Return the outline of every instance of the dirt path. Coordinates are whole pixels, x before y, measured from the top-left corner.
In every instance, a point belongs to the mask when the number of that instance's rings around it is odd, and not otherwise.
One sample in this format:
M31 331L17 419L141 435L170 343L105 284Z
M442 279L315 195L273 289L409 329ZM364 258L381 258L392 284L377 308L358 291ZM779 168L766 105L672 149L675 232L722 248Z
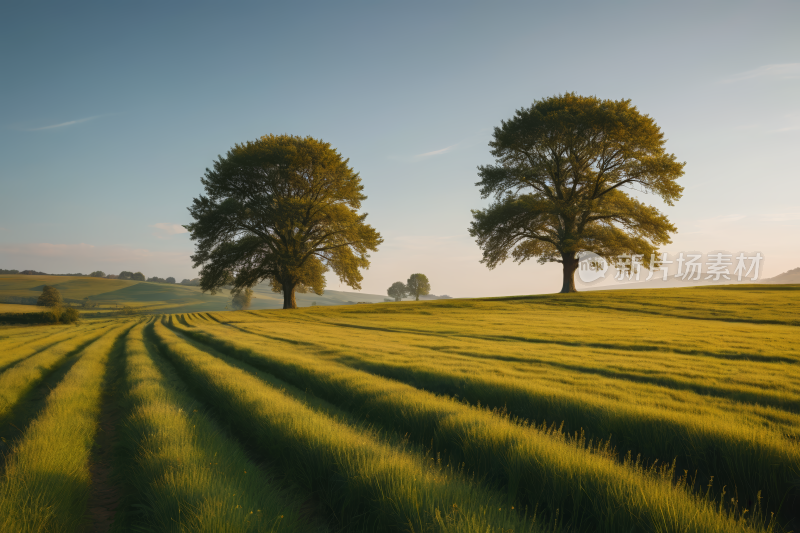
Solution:
M113 467L117 437L117 428L123 414L118 399L119 382L121 377L123 357L121 343L115 346L109 362L109 368L102 399L102 408L98 422L98 428L92 453L90 468L91 480L91 490L88 503L89 525L87 531L95 533L107 533L112 525L122 498L122 489L119 482L114 477Z

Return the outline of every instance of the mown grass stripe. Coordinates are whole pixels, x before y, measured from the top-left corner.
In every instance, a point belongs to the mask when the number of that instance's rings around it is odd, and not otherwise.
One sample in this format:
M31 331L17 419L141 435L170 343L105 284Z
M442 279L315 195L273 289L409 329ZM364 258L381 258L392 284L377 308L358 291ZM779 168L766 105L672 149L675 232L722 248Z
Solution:
M4 423L17 403L45 377L63 363L66 358L83 350L86 346L100 338L111 326L92 331L85 331L79 335L51 346L5 370L0 376L0 424Z
M647 458L670 462L677 457L678 471L698 472L703 486L713 475L718 489L726 485L729 491L736 490L743 501L755 502L759 490L771 510L780 511L787 518L799 516L800 488L795 481L800 478L800 448L787 437L759 426L742 424L742 412L748 411L744 404L739 412L720 413L710 416L674 411L640 403L626 392L627 402L603 398L581 389L567 388L542 382L513 379L486 371L469 373L440 364L438 360L421 358L416 361L391 362L382 353L354 348L346 352L303 341L295 349L307 345L307 354L314 348L327 351L326 358L338 352L337 360L354 368L411 384L415 387L460 397L471 402L502 409L506 407L512 415L536 421L565 422L569 431L584 429L588 436L596 440L612 436L615 446L622 452L630 450ZM196 334L216 332L217 339L232 339L231 334L208 325ZM238 325L237 344L248 332L248 328L260 328L257 324L249 323L246 328ZM275 338L274 327L267 333L262 331L256 334ZM291 350L291 344L284 344L281 350Z
M429 465L417 455L376 439L373 434L339 422L272 388L256 377L192 347L160 323L155 323L154 331L166 354L232 425L251 438L265 456L277 461L293 481L316 494L318 499L326 505L341 527L364 531L421 531L454 532L526 531L539 529L516 511L511 511L499 495L463 480L449 469Z
M123 444L132 458L132 463L125 468L126 478L135 495L133 502L145 509L137 523L144 527L161 532L202 531L219 532L313 532L316 527L300 519L299 506L253 463L235 441L231 440L203 411L196 400L186 393L184 386L173 370L144 339L145 324L140 324L131 331L125 341L126 386L130 410L122 428Z
M714 512L710 502L671 485L671 476L659 476L628 465L620 465L606 458L588 453L579 442L566 442L562 435L549 435L523 427L491 412L472 408L401 383L370 375L348 367L309 356L287 345L271 345L251 334L237 334L234 341L219 328L189 329L173 323L173 327L192 337L330 401L340 406L366 416L383 427L409 433L414 440L425 443L433 441L438 449L456 451L467 464L482 474L498 477L510 489L510 496L513 500L517 491L526 496L527 504L545 503L553 517L557 510L568 517L573 528L592 530L597 524L610 531L619 531L642 527L649 531L682 531L691 526L697 531L730 531L748 529L747 523L729 520L726 514Z
M44 411L30 426L9 457L0 487L0 531L27 532L57 531L62 532L85 531L88 496L90 489L89 459L100 410L101 389L106 371L106 364L117 342L130 326L120 326L107 333L82 351L79 359L48 398Z

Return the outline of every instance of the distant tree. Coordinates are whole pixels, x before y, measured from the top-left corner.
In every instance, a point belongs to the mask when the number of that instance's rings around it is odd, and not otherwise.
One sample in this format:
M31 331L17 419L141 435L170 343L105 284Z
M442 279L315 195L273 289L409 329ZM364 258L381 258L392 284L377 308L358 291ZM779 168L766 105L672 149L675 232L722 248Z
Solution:
M58 320L63 323L68 324L72 323L77 325L80 320L80 313L75 309L71 307L68 307L63 310Z
M138 281L145 281L146 279L144 275L140 272L136 272L131 276L131 280Z
M118 279L119 277L118 275L110 274L109 274L105 277L108 279Z
M90 299L90 297L85 297L82 301L82 307L85 308L94 308L98 306L97 302Z
M173 277L167 277L165 280L166 283L174 284L176 283L176 279Z
M17 270L10 270L0 269L0 274L19 274L19 271Z
M182 285L189 285L191 284L191 280L187 279L183 279L180 283Z
M133 273L128 271L123 271L118 275L118 279L123 280L131 280L133 276Z
M42 293L39 297L37 301L38 306L54 307L58 307L62 305L63 301L62 297L57 289L51 286L45 285L43 288Z
M671 243L670 234L677 228L654 207L644 204L623 189L655 194L668 205L681 198L683 188L675 182L683 173L684 164L665 151L665 136L651 117L642 114L627 100L611 101L569 93L537 101L528 109L522 109L494 130L494 140L489 143L498 164L479 167L481 197L495 196L495 202L485 210L475 210L469 231L483 251L483 261L491 270L511 256L519 264L534 257L539 263L556 262L563 264L562 292L575 292L574 276L581 252L593 252L611 262L621 254L642 254L645 267L650 268L650 259L660 245Z
M97 270L99 271L95 271L90 274L89 273L89 277L103 278L107 276L106 275L104 272Z
M396 301L400 302L404 296L405 298L408 294L408 289L404 283L397 281L387 290L387 294L392 297Z
M249 308L251 304L252 297L253 291L249 288L240 289L232 291L232 297L231 307L235 310L245 310Z
M410 276L406 285L407 292L410 296L414 296L416 301L419 301L419 297L421 296L430 294L431 289L428 277L420 273L415 273Z
M367 214L358 214L362 201L366 199L359 175L348 166L348 162L327 143L308 137L270 135L234 147L216 161L212 170L207 169L202 181L207 195L196 198L189 210L195 222L186 226L197 245L193 259L195 267L202 267L200 288L213 293L225 285L229 276L234 275L233 289L237 290L251 287L268 279L273 289L284 293L284 309L296 308L295 291L310 290L321 295L325 284L324 273L332 269L342 282L358 291L363 278L360 269L369 267L368 251L375 251L382 240L380 234L365 222Z

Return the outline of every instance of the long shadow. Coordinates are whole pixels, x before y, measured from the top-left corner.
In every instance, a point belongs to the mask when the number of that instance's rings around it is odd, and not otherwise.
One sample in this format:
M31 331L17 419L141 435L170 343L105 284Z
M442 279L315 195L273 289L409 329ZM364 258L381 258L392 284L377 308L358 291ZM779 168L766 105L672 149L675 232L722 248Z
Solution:
M685 390L730 400L763 404L800 413L800 402L793 400L784 400L755 392L739 391L734 392L728 389L709 385L693 384L667 377L651 377L607 369L590 368L531 357L520 357L473 353L444 349L443 352L484 359L514 362L541 364L586 374L601 375L609 378L661 386L673 390ZM297 346L320 348L318 343L288 339L266 333L253 331L233 324L220 322L220 324L257 336ZM418 333L422 335L435 335L443 338L458 337L470 337L488 340L507 340L508 338L486 336L446 335ZM588 343L550 342L542 340L539 344L551 344L573 346L594 346ZM343 325L363 329L377 329L390 332L406 333L401 330L395 330L365 326ZM677 350L672 353L680 353L684 355L700 355L714 357L719 356L706 353L685 353ZM325 351L331 353L331 347L323 346ZM437 347L424 347L435 351ZM524 338L519 338L524 341L535 342ZM776 358L786 362L784 358ZM654 348L648 351L658 351Z
M781 356L766 356L758 354L738 353L740 354L712 352L700 350L692 350L640 344L633 345L606 343L596 343L580 341L565 341L506 335L502 336L484 335L457 333L447 334L403 329L320 321L320 323L332 326L414 335L427 336L443 338L470 338L498 342L521 342L546 345L554 345L570 347L583 347L625 351L674 353L684 355L702 356L728 360L744 360L762 363L782 363L799 364L800 360L796 358ZM222 324L242 329L232 324L218 321ZM301 341L290 341L286 339L280 339L289 342L303 343Z
M130 329L125 333L118 337L111 348L104 378L97 432L89 461L91 481L88 505L88 531L95 533L106 533L112 527L122 496L120 475L116 468L117 444L117 429L122 413L120 402L120 383L124 375L124 343Z
M800 412L800 401L783 399L775 396L754 392L733 390L726 388L687 382L672 378L668 376L651 377L633 373L600 368L593 368L530 357L525 358L520 357L473 353L446 348L438 351L469 357L491 360L499 360L511 362L533 363L579 373L586 374L599 375L607 378L660 386L673 390L685 390L739 402L757 403L775 407L793 412ZM430 349L436 350L436 348L428 347Z
M192 384L192 380L187 379L181 368L164 355L153 330L153 322L144 328L144 342L153 357L154 364L161 369L167 368L180 380L179 384L174 383L170 384L191 397L194 405L206 415L233 441L237 443L250 461L264 472L266 476L279 482L279 486L285 493L286 499L300 501L300 507L303 518L310 524L310 530L317 531L316 527L330 523L324 504L316 499L314 495L301 489L284 476L280 475L281 469L277 461L264 455L250 436L243 430L232 426L229 419L212 404L202 400L202 390ZM218 352L214 349L186 336L168 324L171 330L185 342L213 357L225 357L225 362L232 366L253 373L253 367ZM284 389L283 393L299 399L299 396ZM139 505L140 511L127 512L140 515L145 506Z
M0 464L0 476L4 472L7 457L13 452L15 445L24 435L31 422L36 419L45 408L49 394L63 379L66 374L80 358L76 356L88 343L66 355L60 364L43 377L34 387L21 397L14 407L9 416L0 422L0 455L4 456Z

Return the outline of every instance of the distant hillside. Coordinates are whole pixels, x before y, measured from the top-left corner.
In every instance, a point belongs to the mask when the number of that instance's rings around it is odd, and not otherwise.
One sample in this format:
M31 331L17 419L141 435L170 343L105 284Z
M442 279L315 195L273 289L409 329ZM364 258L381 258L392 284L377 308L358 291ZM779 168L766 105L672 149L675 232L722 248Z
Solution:
M121 280L80 276L25 275L20 274L0 275L0 304L34 305L44 285L51 285L57 288L67 303L80 307L87 297L95 306L84 311L88 316L113 312L124 306L132 307L146 313L171 313L224 311L229 306L231 298L228 291L224 290L215 295L205 294L197 287L183 285ZM383 303L388 296L345 291L327 290L323 295L309 294L296 294L297 306L308 307L315 303L319 306L350 305L362 302L373 303ZM254 290L251 309L280 309L283 305L283 295L272 292L268 284L260 284ZM426 299L440 298L432 296Z
M761 281L761 283L778 284L800 284L800 267L790 270L772 278L769 278Z

